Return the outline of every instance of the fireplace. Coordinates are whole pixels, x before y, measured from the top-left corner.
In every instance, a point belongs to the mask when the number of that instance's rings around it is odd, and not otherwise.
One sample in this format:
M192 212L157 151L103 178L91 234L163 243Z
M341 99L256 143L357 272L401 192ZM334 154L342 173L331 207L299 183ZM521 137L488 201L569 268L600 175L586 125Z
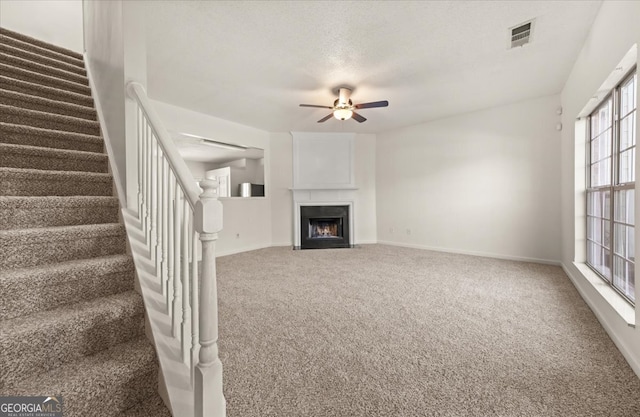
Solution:
M300 249L307 249L338 248L350 248L349 206L335 206L331 205L317 206L310 206L302 205L300 208Z

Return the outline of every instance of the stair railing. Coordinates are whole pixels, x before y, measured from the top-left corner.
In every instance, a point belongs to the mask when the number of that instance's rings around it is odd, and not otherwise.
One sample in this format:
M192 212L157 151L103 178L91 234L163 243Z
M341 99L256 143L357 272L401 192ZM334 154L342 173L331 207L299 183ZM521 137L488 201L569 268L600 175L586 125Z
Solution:
M149 257L153 262L171 321L172 336L180 343L182 360L190 369L194 400L194 417L225 417L226 407L222 389L222 365L218 355L218 319L215 250L218 233L222 228L222 206L217 197L217 182L205 179L199 183L204 192L200 194L192 175L165 127L150 102L142 85L131 81L127 86L127 93L137 104L137 150L138 216L149 250Z

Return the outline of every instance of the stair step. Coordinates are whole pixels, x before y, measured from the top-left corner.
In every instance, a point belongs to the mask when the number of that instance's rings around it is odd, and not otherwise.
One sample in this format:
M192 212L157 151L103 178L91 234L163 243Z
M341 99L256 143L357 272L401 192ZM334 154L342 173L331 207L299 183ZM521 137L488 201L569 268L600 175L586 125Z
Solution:
M0 63L0 73L4 76L26 81L50 87L58 88L67 91L69 91L88 96L91 96L91 91L89 86L84 84L80 84L69 80L35 72L30 70L6 64L3 59Z
M91 108L93 108L94 103L92 97L82 94L76 93L22 80L4 76L0 76L0 89L8 90L45 98L59 102L63 102Z
M8 90L0 89L0 104L33 110L47 113L70 116L83 119L95 121L97 120L96 110L91 107L83 106L59 101L34 95Z
M9 196L75 196L79 195L92 196L113 196L112 176L110 174L66 171L56 171L0 167L0 195Z
M38 49L35 49L35 53L46 55L47 51L74 59L76 61L82 62L82 54L56 45L51 44L29 36L0 27L0 38L4 41L8 38L18 41L26 45L30 45Z
M0 143L0 166L6 167L23 168L29 168L43 170L95 172L107 173L108 169L108 158L106 154L88 152L71 150L67 150L21 145Z
M165 405L161 397L157 394L147 399L121 414L122 417L172 417L171 413Z
M23 268L66 261L92 258L125 253L126 247L126 233L123 225L117 223L70 226L43 228L0 230L0 268L10 269L15 268Z
M99 122L82 119L76 117L61 115L0 104L0 122L19 124L62 131L87 134L96 136L100 136L100 127Z
M171 415L158 396L158 370L156 353L145 335L144 302L135 289L135 267L132 257L126 254L126 229L119 223L120 207L113 193L113 177L107 173L108 162L82 55L0 27L0 353L0 392L4 395L37 395L43 393L62 396L65 417L155 416L160 417Z
M117 198L113 197L93 196L41 196L37 197L27 196L0 196L0 230L20 229L42 227L51 227L109 223L117 223L119 218L119 204Z
M0 59L4 64L34 72L40 74L56 78L73 82L85 86L89 86L88 79L87 77L76 73L67 71L43 64L0 52Z
M48 265L4 271L0 272L0 321L54 309L66 305L107 296L134 289L134 277L135 269L131 256L122 254L103 257L71 261Z
M135 290L79 303L71 304L52 311L46 311L2 322L0 342L0 349L3 353L0 357L0 389L6 385L18 382L37 372L47 371L116 345L139 337L144 334L144 307L142 298Z
M104 143L101 137L77 133L52 130L30 126L0 122L0 143L6 143L44 147L59 149L67 149L91 152L102 153L104 149Z
M153 348L146 339L142 338L121 344L92 356L85 357L77 361L32 377L3 389L3 395L34 395L34 393L54 393L63 397L64 417L111 417L131 408L145 399L155 395L158 386L156 356Z
M70 72L78 74L82 76L87 76L86 71L83 67L40 54L11 45L0 42L0 52L11 56L15 56L30 61L35 62Z

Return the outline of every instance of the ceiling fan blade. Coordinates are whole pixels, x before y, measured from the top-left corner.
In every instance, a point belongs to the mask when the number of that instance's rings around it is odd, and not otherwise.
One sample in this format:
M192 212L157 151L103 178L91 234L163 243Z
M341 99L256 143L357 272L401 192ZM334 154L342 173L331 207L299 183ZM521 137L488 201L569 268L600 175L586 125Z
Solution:
M332 117L333 117L333 113L330 114L323 118L317 121L319 122L316 123L322 123L328 120Z
M366 118L355 112L353 112L352 117L355 120L360 123L361 123L367 120Z
M301 107L324 108L327 109L333 109L333 107L327 106L317 105L303 104L298 105Z
M389 104L389 102L385 100L384 101L380 101L374 102L355 104L354 108L359 109L373 108L380 107L387 107Z

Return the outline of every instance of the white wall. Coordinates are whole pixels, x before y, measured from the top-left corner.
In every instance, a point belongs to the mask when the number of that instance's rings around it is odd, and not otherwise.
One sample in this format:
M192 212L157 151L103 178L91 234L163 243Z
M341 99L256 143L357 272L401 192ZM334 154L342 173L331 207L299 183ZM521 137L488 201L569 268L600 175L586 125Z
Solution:
M123 22L122 14L123 10L121 1L109 1L103 2L85 1L84 23L86 30L84 35L85 39L88 69L95 89L94 96L103 118L102 127L113 152L113 163L119 176L121 186L124 190L126 169L125 162L126 149L125 144L125 92Z
M357 188L354 211L355 223L355 244L366 244L377 243L378 238L376 220L377 213L376 196L376 135L370 134L357 134L355 138L355 162L354 166L355 174L355 184Z
M133 80L146 87L146 61L145 18L149 2L129 0L94 1L84 0L84 14L86 61L102 129L114 179L122 202L129 196L130 207L134 207L137 193L135 177L137 170L135 166L137 147L134 139L137 131L136 116L136 104L130 99L126 98L125 89L126 83ZM134 176L127 190L126 185L127 167ZM128 168L126 162L126 155L130 156Z
M0 26L53 44L80 53L84 52L83 39L83 8L82 1L76 0L1 0L0 5Z
M293 246L293 196L290 190L293 186L293 141L291 133L272 133L270 137L271 147L271 188L272 222L272 241L274 246ZM377 243L376 227L376 192L375 188L376 174L375 162L376 148L376 136L372 134L356 134L354 141L354 166L355 186L359 189L355 191L354 210L354 224L355 244Z
M638 327L632 329L589 282L573 263L576 252L583 252L581 247L576 247L576 223L585 221L575 217L583 213L584 175L576 170L576 158L578 165L583 164L584 152L584 140L575 137L575 123L576 117L634 43L640 44L640 2L608 1L603 3L563 90L561 97L564 110L563 121L565 128L562 133L562 262L565 269L573 279L574 283L611 337L636 372L640 377L640 331ZM640 207L640 193L636 190L636 207ZM636 210L636 224L640 224L640 210ZM640 299L640 286L636 286L636 300ZM636 307L636 323L640 323L640 313ZM640 234L637 234L636 248L640 247ZM640 173L638 164L635 171ZM636 283L640 282L636 273Z
M205 178L205 172L211 169L213 169L210 164L204 162L192 161L185 161L187 166L196 180L201 180Z
M270 147L270 136L268 132L246 126L161 102L151 100L161 119L169 130L201 136L228 143L242 144L246 146L264 149L265 153L265 178L267 198L221 198L224 211L223 229L219 236L217 248L218 255L224 255L271 246L271 210L269 169Z
M377 194L378 242L507 258L554 262L560 261L560 187L558 180L560 173L560 134L555 128L561 117L556 114L561 99L557 96L551 96L448 118L380 134L377 138Z
M269 185L269 194L271 199L272 227L271 233L272 237L272 244L275 246L293 246L293 212L292 193L291 189L293 186L293 149L292 134L288 133L270 133L271 165L271 181Z

